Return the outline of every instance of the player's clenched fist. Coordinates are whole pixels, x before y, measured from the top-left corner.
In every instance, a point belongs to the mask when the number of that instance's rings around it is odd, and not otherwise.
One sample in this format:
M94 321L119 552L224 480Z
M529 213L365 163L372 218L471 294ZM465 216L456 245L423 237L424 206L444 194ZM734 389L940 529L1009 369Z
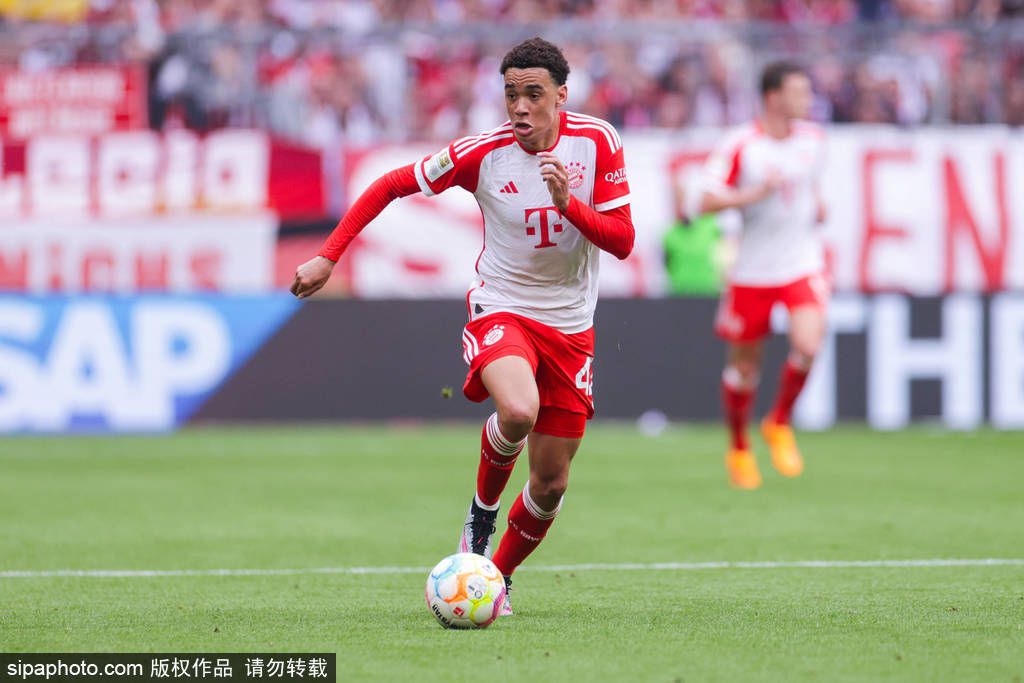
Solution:
M302 299L311 295L322 288L329 278L335 263L323 256L317 256L297 268L294 281L290 288L291 293Z
M541 152L537 155L540 160L541 175L547 186L556 207L563 212L568 208L570 197L567 172L558 157L549 152Z

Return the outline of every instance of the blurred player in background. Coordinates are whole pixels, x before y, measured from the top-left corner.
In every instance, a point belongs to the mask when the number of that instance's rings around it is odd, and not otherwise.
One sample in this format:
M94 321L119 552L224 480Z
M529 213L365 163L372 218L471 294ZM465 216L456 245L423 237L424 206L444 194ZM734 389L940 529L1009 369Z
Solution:
M790 352L782 370L779 390L774 406L761 425L775 468L786 477L799 476L804 466L790 426L790 415L825 334L825 313L829 292L824 276L824 249L819 227L826 214L818 186L823 164L824 139L821 129L805 121L812 101L811 81L798 65L779 62L766 67L761 78L762 117L729 133L707 161L701 207L704 212L739 208L744 220L736 259L715 320L715 331L729 343L722 383L724 410L732 441L725 460L731 484L741 489L754 489L761 485L761 476L748 440L747 426L760 375L763 339L770 331L771 310L779 302L788 308Z
M462 335L465 360L470 368L463 389L468 399L479 402L492 397L496 410L483 427L476 489L459 542L459 549L489 556L501 494L522 449L528 445L530 479L509 510L508 529L492 559L510 584L510 575L541 541L560 509L572 461L593 411L592 391L594 350L593 315L597 299L599 249L623 259L632 251L634 236L622 146L616 130L602 120L561 110L566 101L569 67L559 47L536 37L513 48L503 59L501 70L509 122L488 132L457 140L433 155L380 177L354 203L316 257L298 267L291 292L304 299L325 285L336 262L354 237L394 199L420 192L431 196L457 186L474 194L483 213L485 233L475 281L466 296L468 321ZM512 614L508 600L501 613Z

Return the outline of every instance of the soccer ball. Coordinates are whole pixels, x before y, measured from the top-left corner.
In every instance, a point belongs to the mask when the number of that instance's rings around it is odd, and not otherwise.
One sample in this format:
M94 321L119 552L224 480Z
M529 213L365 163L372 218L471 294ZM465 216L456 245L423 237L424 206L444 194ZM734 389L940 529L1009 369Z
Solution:
M471 553L458 553L444 558L431 571L427 579L425 595L428 608L443 627L451 629L487 628L497 617L506 595L504 579L495 565L488 558Z

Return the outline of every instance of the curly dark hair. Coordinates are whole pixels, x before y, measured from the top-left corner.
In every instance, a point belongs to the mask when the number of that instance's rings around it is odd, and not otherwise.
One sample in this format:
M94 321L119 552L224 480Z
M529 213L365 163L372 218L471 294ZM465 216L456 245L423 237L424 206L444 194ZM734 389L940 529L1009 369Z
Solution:
M547 69L556 85L560 86L565 84L570 71L568 63L559 47L539 37L534 37L519 44L511 49L503 58L499 72L504 75L509 68L518 68L522 69L538 67Z

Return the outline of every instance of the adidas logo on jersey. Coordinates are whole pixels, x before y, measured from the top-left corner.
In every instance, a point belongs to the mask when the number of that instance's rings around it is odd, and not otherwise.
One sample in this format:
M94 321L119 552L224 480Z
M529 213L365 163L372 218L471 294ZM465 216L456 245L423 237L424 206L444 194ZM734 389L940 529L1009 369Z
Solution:
M518 189L513 181L508 182L500 191L500 193L519 193Z

